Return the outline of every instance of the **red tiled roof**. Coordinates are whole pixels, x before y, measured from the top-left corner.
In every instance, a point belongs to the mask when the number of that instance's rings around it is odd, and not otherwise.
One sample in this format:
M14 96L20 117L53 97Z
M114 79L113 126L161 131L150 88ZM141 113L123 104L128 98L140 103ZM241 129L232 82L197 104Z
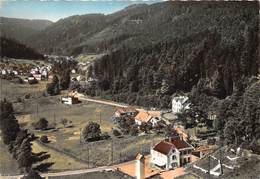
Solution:
M182 140L178 139L169 139L171 140L166 139L166 140L160 142L153 148L154 150L166 155L171 151L169 150L176 149L174 148L179 149L187 148L192 147L189 144Z
M181 149L190 147L190 145L186 142L184 140L176 139L171 139L171 143L178 149Z
M148 122L152 117L148 112L144 112L142 111L138 113L136 117L135 115L135 119L142 122Z
M122 113L132 112L136 112L136 109L131 107L118 107L117 110L117 112Z
M173 149L171 148L175 148L174 147L172 144L165 141L162 141L160 142L153 148L154 150L166 155Z

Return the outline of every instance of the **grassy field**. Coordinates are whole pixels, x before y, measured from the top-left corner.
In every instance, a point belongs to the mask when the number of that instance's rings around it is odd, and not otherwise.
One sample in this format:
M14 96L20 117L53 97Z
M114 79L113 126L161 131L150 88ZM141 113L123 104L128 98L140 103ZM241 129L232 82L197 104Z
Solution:
M54 163L51 168L54 171L69 170L78 169L82 169L87 167L87 165L83 163L79 162L68 156L58 152L45 147L36 142L34 142L32 148L33 146L33 152L37 152L36 153L43 151L48 151L48 155L49 154L52 156L47 160L45 160L45 162L49 162Z
M71 153L90 164L90 167L94 167L114 164L126 161L135 159L136 155L139 153L143 153L147 154L150 152L150 148L152 144L157 142L163 138L162 136L155 136L151 135L151 136L126 137L124 138L115 138L87 144L80 144L79 141L73 140L61 143L55 142L57 143L53 143L47 144L56 148L62 148L66 152Z
M98 58L102 57L104 54L100 54L94 55L95 54L91 55L81 55L76 58L77 61L80 62L91 62L97 59Z
M107 140L86 144L80 143L80 132L91 120L101 124L101 131L106 132L111 135L114 124L111 119L116 107L85 101L79 104L70 106L62 104L59 101L62 95L47 97L43 97L42 94L46 84L42 83L31 86L27 84L19 85L4 81L7 92L3 96L14 103L17 97L22 97L22 102L14 104L15 111L18 112L16 116L21 126L27 128L38 136L47 135L50 141L51 142L44 146L35 144L33 147L35 151L48 151L51 155L50 162L56 162L51 168L53 170L59 170L78 169L86 167L86 162L91 167L107 165L133 159L140 152L148 153L150 149L151 144L163 138L162 136L142 136L136 137L126 136L123 138L115 138ZM47 119L51 125L56 125L56 130L37 131L32 128L32 123L37 121L42 117ZM64 118L71 122L69 126L64 126L60 121ZM28 99L24 99L24 95L29 92L32 96ZM82 159L80 163L76 163L79 161L74 158ZM2 158L1 162L9 162ZM73 158L65 158L69 156Z
M32 99L37 97L42 96L42 93L46 86L47 82L48 81L43 81L39 83L34 85L30 85L26 83L22 84L18 84L9 82L10 81L0 79L0 99L6 98L8 100L13 102L17 102L16 101L18 97L23 98L26 94L30 94Z

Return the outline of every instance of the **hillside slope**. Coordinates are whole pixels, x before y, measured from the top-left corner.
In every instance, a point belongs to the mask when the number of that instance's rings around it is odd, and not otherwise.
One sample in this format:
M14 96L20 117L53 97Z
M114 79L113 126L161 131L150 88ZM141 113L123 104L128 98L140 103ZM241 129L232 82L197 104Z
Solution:
M147 5L141 5L131 6L115 13L108 15L94 14L78 16L74 16L67 18L61 20L51 26L38 34L28 39L28 44L32 47L36 48L45 53L66 54L71 54L76 55L82 53L102 52L119 48L122 46L135 47L139 48L148 45L157 43L166 39L173 39L179 37L186 37L198 32L204 31L210 28L216 28L227 41L232 41L232 39L236 39L238 34L243 33L244 26L251 26L257 18L255 14L258 6L258 2L168 2L164 2Z
M14 40L3 37L0 37L0 42L1 46L0 55L1 57L5 57L21 59L42 59L44 58L43 55L39 53L33 49L28 47L23 44L20 43Z
M139 32L149 34L149 38L143 34L139 37L133 36L118 42L124 44L121 48L118 44L117 49L110 53L94 64L91 71L93 76L98 79L97 86L106 94L115 100L147 106L165 107L169 107L170 103L170 96L178 91L182 91L189 92L194 87L202 88L207 94L221 99L233 93L240 86L239 81L244 77L257 76L259 64L258 55L258 10L256 2L240 2L232 3L228 2L208 3L166 2L168 3L159 3L148 7L158 9L159 7L165 10L160 13L169 16L162 16L157 13L153 16L165 17L157 21L153 18L155 23L147 22L146 31ZM154 44L148 41L155 38ZM160 26L155 22L161 22Z
M2 36L18 40L19 41L23 42L30 36L44 29L48 26L52 24L52 22L47 20L34 20L22 19L12 18L0 17L1 27L0 25L1 36Z

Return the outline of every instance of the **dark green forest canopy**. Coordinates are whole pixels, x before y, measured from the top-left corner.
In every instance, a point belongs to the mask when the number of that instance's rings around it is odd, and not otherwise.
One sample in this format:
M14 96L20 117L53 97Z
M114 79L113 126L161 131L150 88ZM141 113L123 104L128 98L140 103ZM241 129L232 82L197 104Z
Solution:
M43 59L44 57L44 56L33 49L26 46L27 45L22 44L15 40L4 37L1 37L0 40L1 45L1 49L0 53L1 57L5 57L21 59Z

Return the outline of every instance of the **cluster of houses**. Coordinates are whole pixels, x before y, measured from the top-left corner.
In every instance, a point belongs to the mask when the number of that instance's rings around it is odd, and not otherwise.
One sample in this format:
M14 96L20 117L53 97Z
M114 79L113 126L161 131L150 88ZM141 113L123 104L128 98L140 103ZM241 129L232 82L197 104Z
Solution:
M35 75L35 77L38 77L39 80L44 79L48 79L48 75L50 70L51 70L51 66L47 65L49 66L40 66L42 67L38 66L36 67L31 69L30 72L30 74ZM36 76L37 74L38 76Z
M28 84L33 84L38 82L39 81L43 80L47 80L51 77L50 73L51 69L51 65L43 65L35 66L31 64L14 64L10 63L8 64L0 64L0 75L7 75L22 76L26 76L24 80L24 81L30 83Z
M161 121L161 112L157 111L139 111L132 107L118 107L114 114L114 117L127 117L125 116L132 117L135 121L135 123L139 126L143 123L151 123L153 127L154 126L160 121Z
M30 83L31 81L35 81L48 80L49 78L49 73L51 69L51 66L49 65L45 66L37 66L33 68L30 69L30 74L25 80L25 81Z
M212 152L218 147L214 144L199 144L197 148L193 146L188 142L193 136L189 136L185 129L179 126L173 126L175 133L176 131L176 136L173 136L160 141L151 147L150 151L149 162L149 166L147 166L145 157L139 154L136 159L136 170L135 177L140 178L146 178L144 168L148 167L152 168L152 171L158 169L161 171L171 171L182 168L187 164L191 163L210 154ZM163 120L161 112L157 111L139 111L132 107L118 107L114 114L114 117L132 117L134 120L136 125L140 126L143 123L151 123L154 127L158 122ZM172 98L172 113L177 114L190 109L190 103L188 97L182 96L177 96ZM215 120L217 115L213 112L209 112L209 120Z
M134 118L136 124L140 126L143 123L150 123L154 126L160 121L162 120L162 113L159 111L139 111L132 107L118 107L114 114L114 117L126 117L126 116ZM185 110L191 109L190 108L190 103L187 96L177 96L172 99L172 110L173 114L175 114L183 112Z
M0 64L0 75L22 75L28 73L28 68L31 68L28 65L26 66L21 67L20 65L12 64Z

